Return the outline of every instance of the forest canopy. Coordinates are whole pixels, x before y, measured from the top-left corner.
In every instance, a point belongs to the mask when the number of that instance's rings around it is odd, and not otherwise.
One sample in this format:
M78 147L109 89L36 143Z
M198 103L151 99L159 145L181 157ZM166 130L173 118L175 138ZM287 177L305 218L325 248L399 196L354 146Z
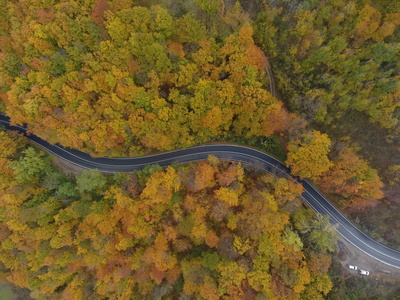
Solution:
M136 6L130 1L63 1L32 2L28 5L25 1L3 1L0 34L1 53L0 58L0 96L6 107L6 111L14 123L28 123L31 130L46 140L99 155L116 156L137 155L153 150L168 150L236 136L244 137L267 136L287 128L289 117L281 102L276 99L264 88L266 59L260 48L255 45L252 36L254 31L246 18L233 8L224 19L188 13L173 17L167 10L159 5L147 7Z
M161 1L164 6L151 1L102 0L56 1L0 0L0 112L6 112L14 123L28 123L29 130L50 142L104 156L134 156L186 147L213 141L234 141L276 151L295 175L313 180L325 192L336 198L342 207L358 210L373 206L383 197L382 183L376 170L356 153L357 148L345 145L310 127L308 123L330 126L345 113L357 110L367 115L370 121L395 132L399 128L399 6L374 4L370 1L271 1L274 5L263 5L253 24L238 3L225 7L223 0ZM301 206L299 198L303 188L293 180L248 171L242 165L210 157L209 161L171 167L149 166L134 174L104 175L93 169L72 177L55 168L48 156L30 145L18 134L0 131L0 279L31 290L34 298L126 298L139 299L182 296L209 299L265 299L322 299L333 287L327 272L336 236L327 221ZM281 95L292 113L268 91L270 84L266 70L269 61L272 65Z
M299 112L306 120L334 127L334 123L344 114L355 110L367 114L371 122L386 128L399 130L400 62L400 6L398 1L365 1L357 0L347 1L343 0L335 1L325 1L274 1L274 5L268 6L266 1L255 22L255 39L271 59L273 68L282 96L289 104L291 110Z
M329 254L336 240L336 234L327 221L314 215L311 210L302 208L298 197L302 191L302 186L294 181L269 174L257 174L247 171L240 164L222 161L212 157L207 161L163 169L158 166L149 166L135 174L116 174L107 177L94 169L75 176L68 176L53 167L44 153L28 146L18 134L0 132L0 145L9 144L7 153L1 151L0 186L0 279L31 290L32 297L41 299L45 297L71 299L108 298L113 299L146 299L184 295L207 299L234 298L323 299L333 286L327 273L331 258ZM26 178L21 178L20 170L33 161L39 166Z
M292 45L286 37L294 33L280 23L275 24L281 17L282 11L265 7L254 24L255 34L249 19L237 4L221 12L221 7L206 5L207 1L186 10L184 4L177 14L159 5L138 6L128 1L66 1L29 4L15 0L4 2L0 12L4 18L0 26L0 89L1 109L5 110L14 123L28 123L29 130L50 142L104 156L133 156L191 146L217 140L239 142L262 147L284 159L296 175L322 181L326 190L339 196L344 196L343 206L361 209L375 204L383 195L380 189L383 185L376 172L350 149L346 151L347 162L338 154L333 160L328 156L334 146L326 135L310 129L305 120L286 110L283 103L270 95L268 78L266 74L267 58L254 41L253 34L272 60L281 86L284 74L297 74L300 69L294 65L315 48L310 46L299 52L291 51L293 65L281 67L281 61L290 47L281 46L273 39L283 40ZM382 81L394 88L396 67L391 63L398 55L389 51L380 63L388 69L388 78ZM349 176L340 181L341 171L340 164L350 167L361 164L370 176ZM378 97L372 98L389 109L391 116L383 118L390 121L396 105L391 88L385 101ZM292 92L280 86L290 104ZM308 117L299 111L308 120L319 120L318 113ZM287 144L287 154L279 147L282 141ZM304 110L308 102L303 99L299 103ZM304 21L307 26L315 26L312 20ZM311 72L319 64L310 63ZM301 93L303 87L297 87L295 93ZM32 175L21 171L21 177ZM294 45L303 45L300 38ZM395 20L389 27L395 30ZM398 47L390 42L390 49ZM366 48L360 44L359 52ZM391 38L385 36L381 43ZM364 41L369 46L370 38Z

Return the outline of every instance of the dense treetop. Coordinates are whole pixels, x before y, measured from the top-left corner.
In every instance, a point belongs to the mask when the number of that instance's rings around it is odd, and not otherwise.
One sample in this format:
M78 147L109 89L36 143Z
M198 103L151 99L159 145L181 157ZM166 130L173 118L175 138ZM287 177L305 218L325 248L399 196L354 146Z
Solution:
M286 129L289 116L280 103L263 88L265 60L263 53L254 43L252 36L253 30L244 17L235 13L235 8L226 18L212 19L187 13L173 19L167 10L158 5L143 7L133 5L131 1L100 1L53 1L30 3L23 1L6 1L2 10L4 18L0 32L1 54L0 58L1 96L13 121L17 123L27 122L34 132L49 141L103 155L136 155L152 149L167 150L206 142L217 138L224 139L234 136L268 136L276 131Z
M349 177L340 181L341 172L339 165L363 162L368 171L372 169L349 150L346 155L351 161L334 163L329 157L331 143L327 135L307 129L305 120L286 111L281 103L266 90L269 85L265 75L266 59L262 51L254 43L252 26L237 4L222 13L216 1L199 1L197 8L172 13L159 5L138 6L129 1L53 1L28 3L24 1L5 1L0 12L4 18L0 26L0 94L3 108L15 123L28 123L31 130L52 143L58 142L65 146L81 149L97 155L115 156L138 155L154 150L170 150L215 140L254 139L262 140L265 149L270 150L280 143L272 133L283 133L288 140L288 164L295 174L317 180L327 175L336 180L324 185L330 192L347 197L346 203L362 203L354 206L364 207L382 197L378 175ZM318 46L294 51L292 46L280 50L278 55L268 43L275 43L274 38L279 36L289 44L289 37L297 30L287 32L275 23L284 17L272 9L261 13L256 24L256 35L270 56L275 57L279 69L281 59L289 52L290 62L297 64ZM393 76L395 67L385 59L395 59L397 54L389 51L380 64L390 69L386 83L395 83ZM308 38L306 26L314 26L314 20L306 20L298 36L294 45L299 45ZM20 164L20 177L35 177L40 170L31 173L28 164ZM373 98L393 112L395 104L387 106L380 97ZM309 61L310 71L314 72L319 64ZM365 192L361 198L360 189L354 188L362 183ZM308 14L305 8L296 18L302 18ZM303 68L291 66L294 75ZM381 47L389 47L383 38ZM297 87L295 92L300 94L303 88ZM339 181L342 188L332 184ZM398 46L394 43L389 43L393 49ZM292 94L283 88L287 97ZM278 79L287 73L278 73ZM360 195L355 202L354 194ZM286 157L282 150L280 156ZM31 151L26 157L34 155Z
M398 1L330 0L319 0L315 1L274 1L274 5L268 6L261 10L255 23L256 39L272 59L272 63L282 95L289 103L292 110L300 112L307 120L334 126L334 121L344 113L353 110L361 111L367 114L372 122L387 128L400 128L399 120L400 72L400 6Z
M114 156L139 155L155 150L162 151L218 140L256 141L269 151L284 141L288 151L278 150L294 174L314 180L327 193L339 196L344 207L359 209L375 205L382 196L382 184L376 171L352 149L307 126L307 121L328 124L350 110L362 111L383 127L393 129L398 126L399 70L399 6L376 4L366 1L273 1L274 7L264 6L253 26L238 4L226 8L220 0L163 1L163 6L144 1L143 6L128 0L34 1L0 0L0 110L8 113L14 123L29 123L29 129L50 142L84 150L96 155ZM210 299L264 299L321 299L332 287L327 271L335 237L328 223L300 205L301 186L293 181L266 174L251 174L239 164L218 161L214 156L209 161L171 167L149 166L137 173L106 176L92 169L76 176L68 176L54 168L46 154L28 145L20 135L0 130L0 279L31 289L33 298L96 299L133 299L187 297ZM282 95L293 111L299 112L302 118L285 110L282 103L268 92L269 83L265 73L266 58L255 40L271 59Z
M326 272L331 262L327 252L334 250L335 233L325 220L314 216L312 211L302 208L298 198L303 186L290 180L269 175L249 173L239 164L218 161L214 156L209 161L163 169L158 166L150 166L136 174L116 174L109 178L92 169L72 178L54 169L45 155L24 143L24 139L12 133L0 132L0 145L9 144L7 153L1 151L0 188L0 279L30 289L34 298L45 299L152 299L160 297L167 299L178 296L193 296L199 299L252 299L261 297L273 299L321 299L330 291L332 284ZM28 165L31 171L28 177L23 171Z

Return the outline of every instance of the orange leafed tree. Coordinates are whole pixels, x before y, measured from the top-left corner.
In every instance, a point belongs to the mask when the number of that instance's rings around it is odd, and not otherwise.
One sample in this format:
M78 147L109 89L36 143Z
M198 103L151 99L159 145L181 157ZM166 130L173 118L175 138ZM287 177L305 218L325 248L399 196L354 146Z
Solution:
M362 159L353 151L349 149L346 149L341 152L339 157L333 164L332 168L321 177L320 185L327 191L343 197L342 203L347 207L355 209L362 209L371 206L376 205L378 200L383 197L383 193L381 189L383 185L376 170L371 168L366 161Z
M215 171L214 169L209 163L205 162L199 162L195 169L194 170L194 183L193 187L192 187L194 191L198 191L202 189L207 188L214 186L215 182Z

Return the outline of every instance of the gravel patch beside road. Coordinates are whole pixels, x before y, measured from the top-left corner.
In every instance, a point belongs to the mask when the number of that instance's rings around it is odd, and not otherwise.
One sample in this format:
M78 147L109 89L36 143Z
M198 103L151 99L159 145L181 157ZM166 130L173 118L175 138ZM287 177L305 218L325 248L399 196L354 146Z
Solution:
M368 270L370 272L370 276L388 275L395 276L399 276L399 285L400 283L400 269L386 265L371 257L352 245L343 238L339 237L337 241L337 257L341 263L343 267L347 269L351 274L358 276L362 276L357 273L357 271L352 271L345 266L348 264L356 265L360 269Z

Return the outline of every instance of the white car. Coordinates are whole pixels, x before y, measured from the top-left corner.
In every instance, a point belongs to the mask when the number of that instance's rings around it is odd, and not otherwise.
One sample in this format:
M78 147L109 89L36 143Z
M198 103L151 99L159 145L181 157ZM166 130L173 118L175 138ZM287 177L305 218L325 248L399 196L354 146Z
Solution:
M367 276L369 275L369 271L360 269L358 272L359 272L359 274Z
M357 270L357 266L349 264L347 264L347 267L352 270Z

